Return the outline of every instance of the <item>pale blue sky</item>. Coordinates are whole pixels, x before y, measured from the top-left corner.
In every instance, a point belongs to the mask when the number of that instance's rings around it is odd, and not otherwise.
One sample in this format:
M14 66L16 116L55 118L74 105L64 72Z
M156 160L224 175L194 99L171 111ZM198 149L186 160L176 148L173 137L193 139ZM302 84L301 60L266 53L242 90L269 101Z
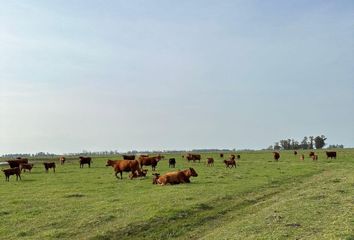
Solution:
M115 149L122 151L134 149L147 150L209 148L264 148L278 140L290 137L301 140L303 136L323 134L328 137L328 143L343 144L348 147L354 147L354 1L172 1L24 1L1 1L0 9L0 153L48 151L58 153Z

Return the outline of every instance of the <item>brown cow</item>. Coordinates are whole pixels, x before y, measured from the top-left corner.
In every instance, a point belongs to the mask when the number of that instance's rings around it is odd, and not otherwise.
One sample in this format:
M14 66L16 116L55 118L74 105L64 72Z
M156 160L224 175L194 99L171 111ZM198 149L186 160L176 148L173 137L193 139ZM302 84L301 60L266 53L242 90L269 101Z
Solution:
M315 154L312 150L309 154L309 157L312 158L312 156L316 155Z
M106 168L108 166L114 167L114 166L118 161L122 161L120 160L107 160L106 164Z
M48 170L51 168L53 168L53 172L55 173L55 170L56 166L55 162L44 162L43 164L45 168L45 170L48 174Z
M79 159L80 164L80 168L83 168L84 166L84 164L88 164L88 165L90 169L90 166L92 162L92 161L91 157L83 157L81 156L79 157L80 161Z
M135 160L135 155L122 155L123 159L126 160Z
M300 158L300 160L304 160L305 158L304 154L302 154Z
M64 164L66 160L66 158L62 156L62 157L59 158L60 164L63 165L64 165Z
M30 164L26 163L28 164L24 163L21 163L20 166L21 173L23 169L24 173L26 170L30 170L28 171L31 172L31 168L32 170L34 164Z
M239 153L236 157L239 161L240 157L240 156Z
M297 155L297 151L295 149L294 153L295 157Z
M222 153L220 153L220 158L223 158L224 156L224 154Z
M139 170L135 170L134 173L130 173L129 176L130 179L141 177L146 177L148 170L146 169L141 169L143 170L137 169Z
M235 167L236 169L236 161L233 159L229 159L231 160L224 160L225 165L228 169L229 168Z
M230 158L231 160L235 160L236 158L237 157L233 154L231 154Z
M187 169L182 171L169 172L162 176L157 177L158 175L155 176L156 179L152 182L154 183L154 181L158 184L162 185L171 184L190 183L190 180L189 180L191 176L196 177L198 176L197 172L192 168Z
M312 159L313 161L318 160L318 155L316 154L315 153L312 157Z
M200 164L201 156L200 154L193 154L189 153L186 157L188 161L188 162L192 161L194 162L199 161Z
M214 159L212 158L207 158L207 166L213 166L214 164Z
M5 177L5 181L9 181L9 177L12 175L16 175L16 180L17 182L19 177L21 181L22 180L20 174L21 176L21 171L19 167L13 167L15 168L6 169L2 169L2 170L4 173Z
M28 159L26 158L18 158L15 160L9 160L7 161L11 169L12 168L19 167L21 163L28 163Z
M327 160L328 158L332 158L331 159L333 158L336 159L337 154L336 151L326 151Z
M146 166L150 166L151 164L152 170L153 171L157 170L156 169L156 167L159 161L161 160L162 156L158 155L159 156L151 157L141 157L140 155L139 160L140 166L142 169L144 165Z
M137 170L140 171L139 164L140 163L136 160L115 160L117 161L108 160L106 166L112 166L112 163L115 173L115 175L118 179L118 173L120 173L120 179L122 179L122 173L125 172L131 172L134 176L134 172Z
M280 157L280 154L277 152L273 152L273 156L275 161L278 161Z

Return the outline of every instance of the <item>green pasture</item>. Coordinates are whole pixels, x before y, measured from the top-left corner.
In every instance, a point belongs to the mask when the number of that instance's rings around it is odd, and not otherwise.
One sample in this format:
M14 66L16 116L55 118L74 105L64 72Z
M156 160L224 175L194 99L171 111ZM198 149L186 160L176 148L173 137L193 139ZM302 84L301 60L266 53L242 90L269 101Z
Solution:
M264 151L244 152L236 152L241 155L238 168L226 169L218 153L202 153L202 163L189 163L179 155L165 155L165 159L159 162L156 171L162 174L168 171L168 158L176 157L176 169L194 168L199 175L188 184L161 186L153 185L150 166L147 178L128 180L128 173L123 173L123 180L115 179L112 167L105 167L106 158L93 158L91 169L86 166L81 170L77 159L71 158L61 167L57 161L56 173L46 173L40 159L30 159L35 165L31 173L22 173L22 181L16 181L16 177L10 176L10 182L5 182L4 175L0 181L0 239L231 239L354 239L354 150L349 149L338 150L337 160L327 160L323 151L317 151L319 159L316 163L308 157L308 152L298 151L306 154L306 159L302 161L290 151L283 151L279 162L273 161L272 153ZM207 167L205 163L206 157L214 157L215 161L214 167Z

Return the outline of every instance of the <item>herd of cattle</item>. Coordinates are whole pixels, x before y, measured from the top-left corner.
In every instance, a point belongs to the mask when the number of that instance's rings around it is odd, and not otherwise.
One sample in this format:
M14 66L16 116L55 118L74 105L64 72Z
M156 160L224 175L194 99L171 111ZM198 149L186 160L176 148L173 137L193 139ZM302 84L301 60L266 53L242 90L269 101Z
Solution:
M327 151L325 152L328 160L328 158L334 159L332 158L336 159L337 155L337 152L333 151ZM318 156L315 152L311 151L309 154L309 157L314 161L318 160ZM273 152L273 156L275 161L278 161L280 158L280 153L278 152ZM304 160L305 158L304 154L302 154L301 153L300 160ZM294 155L297 156L298 152L296 151L294 151Z
M160 155L157 156L141 155L136 159L136 155L122 155L123 160L107 160L106 166L111 166L114 170L116 177L122 179L123 172L130 172L129 177L131 179L141 177L146 177L148 170L143 168L145 166L151 166L152 171L156 171L156 167L160 160L165 158ZM170 184L188 183L190 182L189 178L198 176L197 172L192 168L188 168L190 169L168 172L163 175L156 173L153 174L153 184L165 185ZM19 158L7 161L10 167L9 169L2 169L5 176L5 181L9 181L9 177L12 175L16 175L16 180L21 179L21 173L27 170L30 172L34 165L33 163L29 163L27 158ZM231 154L228 159L223 160L226 168L232 168L237 166L240 155ZM201 155L188 153L186 156L182 155L188 162L192 161L201 163ZM92 158L90 157L84 157L80 156L79 159L80 168L83 168L86 163L91 168ZM45 171L48 172L52 168L54 173L56 166L55 162L43 162ZM336 159L337 153L333 151L326 151L327 158ZM176 158L169 158L169 168L175 168L176 164ZM209 156L206 160L207 166L214 166L214 159ZM310 152L309 157L314 160L318 160L318 155L314 152ZM280 152L273 152L274 160L278 161L280 158ZM61 165L65 165L66 157L60 157L59 161ZM220 158L224 159L224 154L220 152ZM300 160L304 160L304 154L301 154ZM297 151L293 151L295 156L298 154Z

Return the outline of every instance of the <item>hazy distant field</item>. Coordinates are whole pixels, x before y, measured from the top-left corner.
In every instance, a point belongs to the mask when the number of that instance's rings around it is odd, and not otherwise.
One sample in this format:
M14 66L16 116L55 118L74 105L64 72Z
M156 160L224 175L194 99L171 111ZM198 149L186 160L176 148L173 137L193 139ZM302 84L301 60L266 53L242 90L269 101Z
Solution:
M354 150L340 150L337 160L326 160L324 152L319 152L319 159L316 163L307 157L303 162L291 152L281 152L280 162L273 162L271 152L241 152L240 168L226 170L218 154L202 154L204 163L189 163L179 155L167 155L157 166L159 174L168 171L168 157L176 157L178 170L193 166L200 176L191 179L191 184L168 186L157 186L152 184L151 167L146 179L129 180L127 172L123 174L123 180L115 179L112 167L105 167L105 158L94 158L92 167L79 168L78 160L69 160L63 167L58 164L56 173L45 173L42 164L37 163L31 173L22 174L22 181L17 181L13 175L7 183L3 175L0 182L0 239L167 239L171 238L182 239L354 239ZM214 167L207 167L204 159L208 156L212 156L216 161Z

